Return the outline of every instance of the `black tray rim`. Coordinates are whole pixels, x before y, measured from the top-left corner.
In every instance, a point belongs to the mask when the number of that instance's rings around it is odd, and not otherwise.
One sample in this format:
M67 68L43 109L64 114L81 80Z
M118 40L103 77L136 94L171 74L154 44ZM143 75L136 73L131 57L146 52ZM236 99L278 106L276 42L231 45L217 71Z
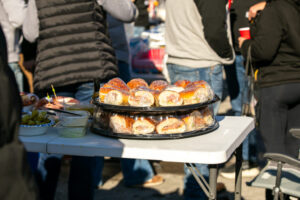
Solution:
M101 103L95 98L92 100L93 104L100 108L104 110L108 110L112 112L138 112L148 114L153 112L154 113L158 112L165 113L184 111L192 110L208 106L221 100L220 99L217 95L214 95L214 98L211 100L206 102L194 104L178 106L160 107L144 107L126 106L114 105Z
M219 128L219 124L217 120L216 119L214 124L208 127L203 130L198 130L181 133L169 134L151 134L137 135L131 134L115 133L108 129L96 128L92 125L90 127L90 131L94 133L95 134L103 136L112 138L125 139L145 140L165 140L176 139L180 139L198 136L202 135L207 134Z

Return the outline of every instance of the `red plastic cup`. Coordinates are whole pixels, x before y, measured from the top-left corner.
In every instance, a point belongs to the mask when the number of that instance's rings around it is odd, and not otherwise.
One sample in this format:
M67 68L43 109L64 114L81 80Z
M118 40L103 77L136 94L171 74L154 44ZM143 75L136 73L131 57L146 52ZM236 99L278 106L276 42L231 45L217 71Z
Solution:
M239 30L240 36L247 39L251 39L250 32L250 28L249 27L245 27L243 28L239 28Z

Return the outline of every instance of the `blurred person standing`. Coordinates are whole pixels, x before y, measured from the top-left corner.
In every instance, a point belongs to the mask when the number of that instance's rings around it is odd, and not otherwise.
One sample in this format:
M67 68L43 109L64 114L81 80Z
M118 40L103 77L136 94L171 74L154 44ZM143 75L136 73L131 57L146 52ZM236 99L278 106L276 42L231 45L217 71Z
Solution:
M251 28L251 39L246 39L239 36L239 44L242 54L246 57L251 46L251 57L253 64L254 70L258 70L257 77L258 109L257 107L258 128L265 145L266 152L281 153L297 157L299 150L300 142L294 139L289 132L289 128L299 127L300 123L300 29L300 0L271 0L252 6L249 10L249 20L253 21ZM257 14L259 10L262 10L259 15Z
M226 8L226 1L212 0L208 1L204 0L166 0L166 19L165 23L166 27L165 33L166 37L166 50L168 55L167 66L170 79L172 84L178 80L188 80L193 81L200 80L204 80L208 82L216 94L221 98L223 87L223 77L222 72L224 64L229 64L233 63L235 57L232 45L229 18ZM206 199L204 192L200 189L198 184L189 170L185 166L184 195L185 200L200 199ZM208 165L204 164L195 164L204 177L208 179L209 174ZM220 103L214 104L214 113L217 113Z
M134 23L133 36L134 37L140 37L143 31L148 30L150 27L149 17L148 8L149 4L149 0L132 0L136 6L138 10L139 14L137 18Z
M8 62L9 66L14 73L18 86L20 92L23 92L23 74L20 67L18 63L19 61L20 47L21 43L22 33L21 29L24 19L26 11L26 6L24 0L0 0L0 23L6 38L7 45L8 51Z
M26 153L23 145L19 140L18 136L19 132L19 127L21 119L21 113L22 105L15 77L8 64L6 41L4 34L0 25L0 78L1 82L0 87L0 111L1 109L0 118L0 190L0 199L11 200L21 199L24 200L33 200L38 199L37 190L35 183L34 177L31 173L26 157Z
M232 111L229 115L238 116L243 115L242 110L243 104L248 103L249 105L249 99L252 98L248 96L248 85L247 80L245 76L245 68L244 64L245 60L241 54L240 49L238 43L239 32L239 28L249 27L250 25L246 13L252 5L262 1L263 0L234 0L231 7L230 12L231 27L232 31L233 43L236 55L235 60L233 64L224 68L226 76L227 87L228 89ZM259 172L258 168L256 167L257 163L256 133L254 129L246 138L243 143L243 162L242 166L243 170L243 176L256 176ZM235 178L235 168L234 164L221 168L221 175L227 178Z
M56 94L60 96L67 96L76 98L81 102L89 102L94 93L94 85L93 81L104 83L113 78L119 75L116 57L109 37L106 18L108 13L115 18L124 22L131 22L136 16L134 4L129 0L100 0L96 1L88 0L80 0L76 1L68 0L55 0L51 1L43 0L29 0L27 16L23 28L24 35L26 39L32 42L38 39L36 65L34 73L34 89L42 96L46 96L46 92L51 92L51 83L55 88ZM101 175L101 165L103 165L103 158L99 157L91 157L73 156L71 163L69 181L69 199L93 199L94 193L94 189L97 187L99 174ZM54 198L56 186L60 169L62 155L51 155L51 157L45 156L41 160L44 164L42 170L46 179L45 181L49 184L42 188L43 198L50 199ZM135 162L135 160L129 160L133 176L137 176L136 182L131 184L142 184L148 181L152 181L153 173L152 169L147 161L147 166L143 165L143 162Z

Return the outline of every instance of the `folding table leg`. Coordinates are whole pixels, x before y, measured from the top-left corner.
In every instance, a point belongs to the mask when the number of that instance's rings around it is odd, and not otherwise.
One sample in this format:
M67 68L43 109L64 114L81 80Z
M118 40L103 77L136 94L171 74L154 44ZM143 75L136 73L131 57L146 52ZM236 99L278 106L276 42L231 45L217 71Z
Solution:
M209 165L209 185L203 176L200 172L194 165L194 164L189 163L185 163L185 164L191 172L193 176L203 191L209 199L210 200L216 200L217 196L216 186L217 184L217 165Z
M210 195L209 200L213 200L217 199L217 187L216 189L217 185L217 165L210 165L209 168L210 173L209 176L210 193Z
M235 200L241 200L241 196L242 178L242 143L236 150L236 156L235 175L236 173L235 180Z

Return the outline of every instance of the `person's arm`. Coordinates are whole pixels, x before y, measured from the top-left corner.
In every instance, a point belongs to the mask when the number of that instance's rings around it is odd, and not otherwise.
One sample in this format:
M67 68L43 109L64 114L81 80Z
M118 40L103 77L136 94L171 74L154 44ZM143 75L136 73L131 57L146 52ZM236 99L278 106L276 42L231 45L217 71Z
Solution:
M265 8L266 2L267 1L262 1L264 2L260 2L250 7L248 13L248 20L250 21L255 18L258 12L261 11Z
M23 30L23 34L26 39L30 42L34 42L39 36L39 22L35 0L29 0L28 5L27 11L25 17L22 30Z
M226 1L222 0L194 0L195 3L202 18L202 22L204 27L204 35L208 43L215 52L222 58L232 58L233 56L232 46L230 44L229 39L227 35L226 18Z
M18 28L22 26L24 18L26 11L26 6L24 0L1 0L1 2L6 13L8 17L8 19L10 23L13 27Z
M123 22L128 22L126 23L132 22L137 18L138 12L136 7L132 1L130 0L97 0L98 4L102 6L106 12L107 12L113 17Z
M276 54L281 42L284 27L281 21L280 17L275 9L270 7L266 7L257 20L256 25L256 31L253 36L253 39L242 41L240 41L241 49L243 55L246 56L248 47L251 45L251 53L252 61L257 62L271 62Z

